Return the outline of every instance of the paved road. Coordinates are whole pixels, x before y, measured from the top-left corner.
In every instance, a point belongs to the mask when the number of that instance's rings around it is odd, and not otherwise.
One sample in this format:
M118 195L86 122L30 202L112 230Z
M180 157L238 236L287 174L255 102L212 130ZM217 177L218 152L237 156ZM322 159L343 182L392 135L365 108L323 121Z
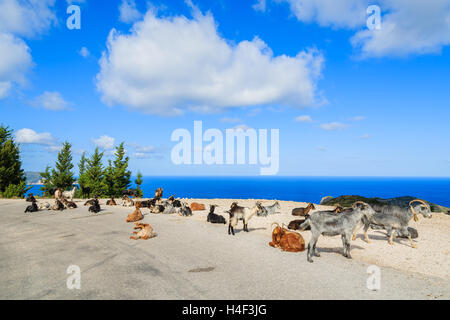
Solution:
M58 213L52 211L29 214L22 213L26 205L24 200L0 200L0 299L436 299L450 299L450 284L440 279L405 273L387 268L381 268L381 291L369 291L366 286L368 265L354 260L348 260L339 254L322 249L322 257L311 264L306 261L305 253L284 253L267 245L270 239L259 233L237 232L235 237L227 236L225 225L213 225L183 217L148 214L143 221L149 221L158 233L158 237L145 241L129 240L133 225L125 223L125 218L130 209L105 207L99 215L89 214L86 207ZM78 265L81 270L81 289L68 289L66 283L68 276L67 271L68 265Z

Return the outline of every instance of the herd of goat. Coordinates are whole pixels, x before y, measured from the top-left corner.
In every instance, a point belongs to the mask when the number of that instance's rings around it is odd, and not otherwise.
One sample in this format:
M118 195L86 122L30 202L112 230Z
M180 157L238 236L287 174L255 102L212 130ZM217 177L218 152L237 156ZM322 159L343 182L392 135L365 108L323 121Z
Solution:
M390 245L393 245L394 237L408 238L412 247L417 248L412 239L418 236L417 231L409 226L409 222L413 219L418 222L418 214L430 219L432 215L430 205L423 200L415 199L406 207L384 204L371 205L360 201L356 202L349 208L344 208L338 205L332 210L316 210L314 204L310 203L304 208L296 208L292 210L292 215L302 217L290 222L287 228L276 223L271 225L276 225L272 232L272 241L268 244L273 247L279 247L284 251L297 252L306 250L302 235L296 231L311 230L311 239L307 247L307 260L313 263L312 256L320 257L316 249L316 244L320 235L329 236L341 236L344 250L343 255L350 259L350 242L356 239L357 232L363 227L365 242L370 243L367 232L369 228L386 230ZM193 215L192 211L205 210L205 205L193 202L190 206L173 196L163 200L163 188L158 188L153 199L136 201L136 194L132 189L124 190L121 205L128 207L135 207L134 211L126 217L126 222L135 222L135 230L130 238L135 240L140 239L147 239L157 236L150 225L137 222L145 218L140 209L148 208L151 213L172 214L177 214L188 217ZM281 208L278 201L269 206L264 206L258 200L252 208L239 206L237 202L232 203L229 210L225 211L229 215L228 224L228 235L235 235L234 229L239 221L243 221L243 231L249 232L248 225L251 218L255 215L263 217L276 213ZM70 191L64 191L60 189L53 190L55 200L53 205L47 202L38 203L31 193L25 201L33 203L26 208L25 212L35 212L41 210L60 210L78 208L73 200L76 188ZM210 205L207 217L207 222L219 224L227 224L225 217L214 212L218 205ZM98 198L94 197L84 203L89 212L97 213L101 210ZM105 205L112 206L118 205L115 198L108 199Z

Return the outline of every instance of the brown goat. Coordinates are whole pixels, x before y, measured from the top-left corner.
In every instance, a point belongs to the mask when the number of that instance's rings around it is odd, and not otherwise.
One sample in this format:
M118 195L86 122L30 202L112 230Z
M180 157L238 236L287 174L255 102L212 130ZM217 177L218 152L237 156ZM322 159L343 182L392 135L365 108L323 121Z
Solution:
M315 209L315 208L314 204L310 203L304 208L296 208L292 210L292 215L297 216L304 216L310 212L310 211Z
M138 202L137 204L136 202L136 207L135 211L127 216L126 221L127 222L133 222L138 221L143 219L143 216L140 210L140 202Z
M152 231L152 227L148 224L146 224L135 222L135 226L134 229L139 231L133 231L134 236L130 236L130 239L136 240L140 239L145 240L155 237L157 234Z
M274 229L272 233L272 242L269 243L269 245L276 248L279 247L281 250L289 252L299 252L305 250L305 242L302 236L298 233L290 231L285 228L279 226L278 223L273 223L277 225Z
M111 199L107 200L106 205L115 206L116 206L116 203L113 197Z
M299 219L291 221L288 226L288 229L292 230L296 230L300 229L300 225L305 222L305 221L309 216L307 213L305 216L305 219ZM310 230L310 226L309 226L304 230Z
M158 188L157 190L156 188L155 194L155 198L162 198L163 194L163 188Z
M198 203L194 202L190 205L190 209L193 211L199 211L206 210L205 205L203 204Z

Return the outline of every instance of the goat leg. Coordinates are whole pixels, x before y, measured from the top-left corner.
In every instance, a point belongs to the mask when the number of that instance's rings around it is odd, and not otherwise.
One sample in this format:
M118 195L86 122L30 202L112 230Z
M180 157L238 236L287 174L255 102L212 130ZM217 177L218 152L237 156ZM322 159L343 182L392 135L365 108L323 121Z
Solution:
M413 248L417 248L417 247L413 242L410 234L409 233L408 238L410 241L410 243Z
M389 238L389 244L392 245L394 244L393 241L394 236L395 232L395 230L392 230L391 234Z

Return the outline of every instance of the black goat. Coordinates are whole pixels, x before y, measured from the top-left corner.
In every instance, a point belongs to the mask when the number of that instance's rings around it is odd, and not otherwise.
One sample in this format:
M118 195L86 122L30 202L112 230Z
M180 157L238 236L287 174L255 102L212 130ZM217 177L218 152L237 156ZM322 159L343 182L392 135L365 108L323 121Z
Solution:
M26 201L27 202L36 202L36 200L33 195L33 193L31 193L27 196Z
M31 205L27 206L26 210L25 208L25 213L30 212L36 212L38 211L38 207L37 206L36 201L33 201Z
M215 205L210 205L210 211L207 216L207 222L215 223L226 224L226 221L224 217L220 215L214 213L214 211L217 206Z
M180 207L182 206L180 200L178 200L174 199L174 195L171 196L167 199L172 202L173 207Z
M92 204L89 208L88 211L91 212L96 213L100 212L101 209L99 204L98 199L94 198L95 199L89 200L93 203Z

